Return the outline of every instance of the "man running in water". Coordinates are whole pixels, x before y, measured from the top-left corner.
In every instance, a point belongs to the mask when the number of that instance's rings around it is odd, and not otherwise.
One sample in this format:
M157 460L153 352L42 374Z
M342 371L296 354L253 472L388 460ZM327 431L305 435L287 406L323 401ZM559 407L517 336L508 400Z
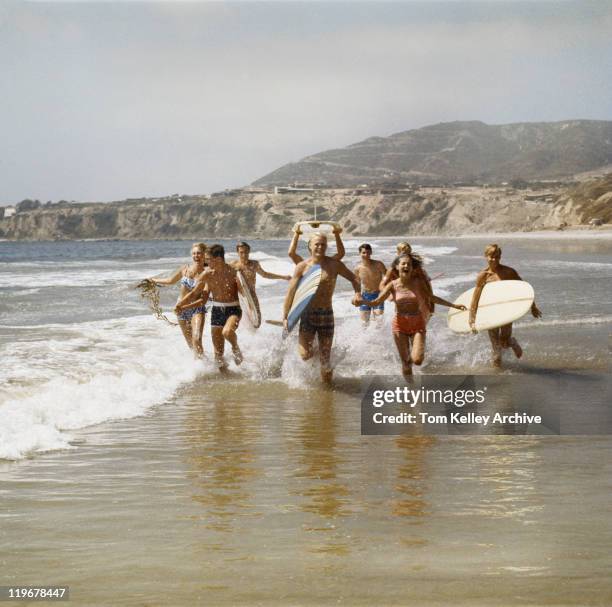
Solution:
M471 300L469 322L473 332L477 332L475 325L478 303L485 284L502 280L522 280L517 271L509 266L502 265L500 261L502 250L497 244L491 244L486 247L484 252L488 267L479 274L476 280L476 288ZM489 337L492 345L492 362L495 367L501 367L503 349L511 348L517 358L521 358L523 351L516 339L512 335L512 322L501 327L488 330ZM531 308L531 312L534 318L540 318L542 314L534 302Z
M210 295L214 298L211 316L211 333L215 355L215 359L221 370L227 369L227 365L224 359L224 341L227 340L231 344L235 365L240 365L244 359L238 345L236 332L242 313L238 299L239 286L235 269L224 261L224 247L218 243L209 248L209 270L202 275L190 293L181 299L178 303L176 309L179 313L184 306L201 297L205 303Z
M313 265L320 265L322 273L318 290L301 318L299 332L299 354L303 360L309 360L314 354L313 347L315 336L318 337L321 371L321 376L324 383L330 384L333 376L333 371L330 365L330 356L334 333L334 318L332 306L332 299L336 284L337 275L341 275L353 285L355 293L353 300L354 306L360 296L360 285L354 274L341 262L325 255L327 248L327 236L320 234L314 234L309 241L310 258L297 264L294 275L289 284L288 292L285 300L283 317L285 329L287 329L287 320L300 279Z
M361 297L366 301L373 301L380 295L379 286L386 272L386 268L383 262L371 258L372 254L372 248L370 244L365 243L359 246L359 251L361 262L355 267L355 274L361 284ZM381 317L384 312L384 302L374 307L366 305L359 305L360 316L365 326L369 323L372 310L375 317Z
M272 279L280 279L290 281L291 275L281 275L265 271L261 266L259 261L249 259L250 250L251 248L249 244L245 242L239 242L235 247L240 259L233 261L230 265L236 270L240 270L251 287L255 291L256 277L257 274L265 278Z

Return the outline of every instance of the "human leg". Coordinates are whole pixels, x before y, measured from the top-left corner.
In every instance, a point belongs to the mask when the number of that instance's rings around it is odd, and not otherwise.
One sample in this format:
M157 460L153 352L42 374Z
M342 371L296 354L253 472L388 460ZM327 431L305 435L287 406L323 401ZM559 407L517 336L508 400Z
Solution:
M426 335L424 331L422 332L418 332L412 336L412 340L411 357L413 363L420 366L423 362L425 354Z
M202 342L205 319L205 313L195 313L191 320L191 329L192 337L191 346L197 357L203 357L203 346Z
M412 369L410 351L410 341L408 335L394 331L393 335L397 350L400 357L404 377L408 378L412 376Z
M223 338L229 342L232 348L235 364L240 365L243 360L243 356L239 348L236 332L240 319L239 315L233 314L226 321L222 331Z
M512 335L512 323L500 327L500 344L502 348L511 348L515 354L516 358L522 358L523 351L520 345L516 339Z
M193 339L191 321L179 319L178 322L180 328L187 344L190 349L193 349Z
M501 367L502 357L502 350L500 340L499 329L489 329L488 332L492 348L492 362L495 367Z

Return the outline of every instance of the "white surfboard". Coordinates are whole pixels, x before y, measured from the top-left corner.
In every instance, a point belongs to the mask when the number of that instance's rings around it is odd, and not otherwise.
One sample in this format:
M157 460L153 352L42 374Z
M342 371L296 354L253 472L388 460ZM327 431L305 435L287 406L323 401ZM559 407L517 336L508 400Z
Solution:
M314 220L312 221L306 221L298 222L293 226L293 231L295 231L299 228L302 233L302 239L308 241L313 233L320 233L327 236L331 236L335 228L340 228L339 223L332 221L320 221Z
M254 290L250 285L244 276L241 270L237 270L237 277L243 291L238 293L242 310L245 312L247 320L255 330L261 326L261 314L258 299Z
M318 290L321 278L321 265L315 264L306 271L300 280L288 316L288 331L291 332L298 322Z
M475 326L478 331L497 328L517 320L526 314L530 309L534 300L534 291L532 286L525 281L511 280L486 283L480 297L475 320ZM454 303L458 305L464 305L469 309L464 311L450 308L448 314L448 326L455 333L468 333L472 331L469 325L469 310L472 298L475 288L472 288L461 295Z

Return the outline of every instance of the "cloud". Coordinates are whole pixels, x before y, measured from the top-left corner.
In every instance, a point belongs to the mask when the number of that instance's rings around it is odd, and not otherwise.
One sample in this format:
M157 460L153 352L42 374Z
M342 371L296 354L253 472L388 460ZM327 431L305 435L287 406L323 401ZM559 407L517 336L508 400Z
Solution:
M316 4L316 9L302 4L169 4L28 4L13 8L9 28L3 28L0 68L11 76L0 87L6 110L0 120L12 161L0 163L5 203L22 197L96 199L179 192L204 192L247 183L283 164L331 147L343 146L373 135L384 135L441 121L476 118L492 123L585 117L608 118L611 13L588 3L550 6L530 3L529 9L501 4L494 10L483 5L366 5Z

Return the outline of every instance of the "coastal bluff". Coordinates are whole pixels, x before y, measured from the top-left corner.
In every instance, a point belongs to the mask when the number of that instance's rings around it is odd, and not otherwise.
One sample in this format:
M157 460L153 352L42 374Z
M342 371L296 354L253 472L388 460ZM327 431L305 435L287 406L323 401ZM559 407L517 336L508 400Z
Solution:
M455 235L498 232L528 231L612 222L612 173L577 183L550 183L487 185L419 186L390 187L385 185L354 188L278 188L269 190L253 188L230 190L208 196L190 195L136 199L104 203L78 203L72 202L19 204L15 214L8 216L5 208L0 215L0 238L8 240L133 239L200 239L241 237L245 239L287 237L294 222L312 219L316 208L318 219L332 219L341 223L347 235L359 236L426 235Z

